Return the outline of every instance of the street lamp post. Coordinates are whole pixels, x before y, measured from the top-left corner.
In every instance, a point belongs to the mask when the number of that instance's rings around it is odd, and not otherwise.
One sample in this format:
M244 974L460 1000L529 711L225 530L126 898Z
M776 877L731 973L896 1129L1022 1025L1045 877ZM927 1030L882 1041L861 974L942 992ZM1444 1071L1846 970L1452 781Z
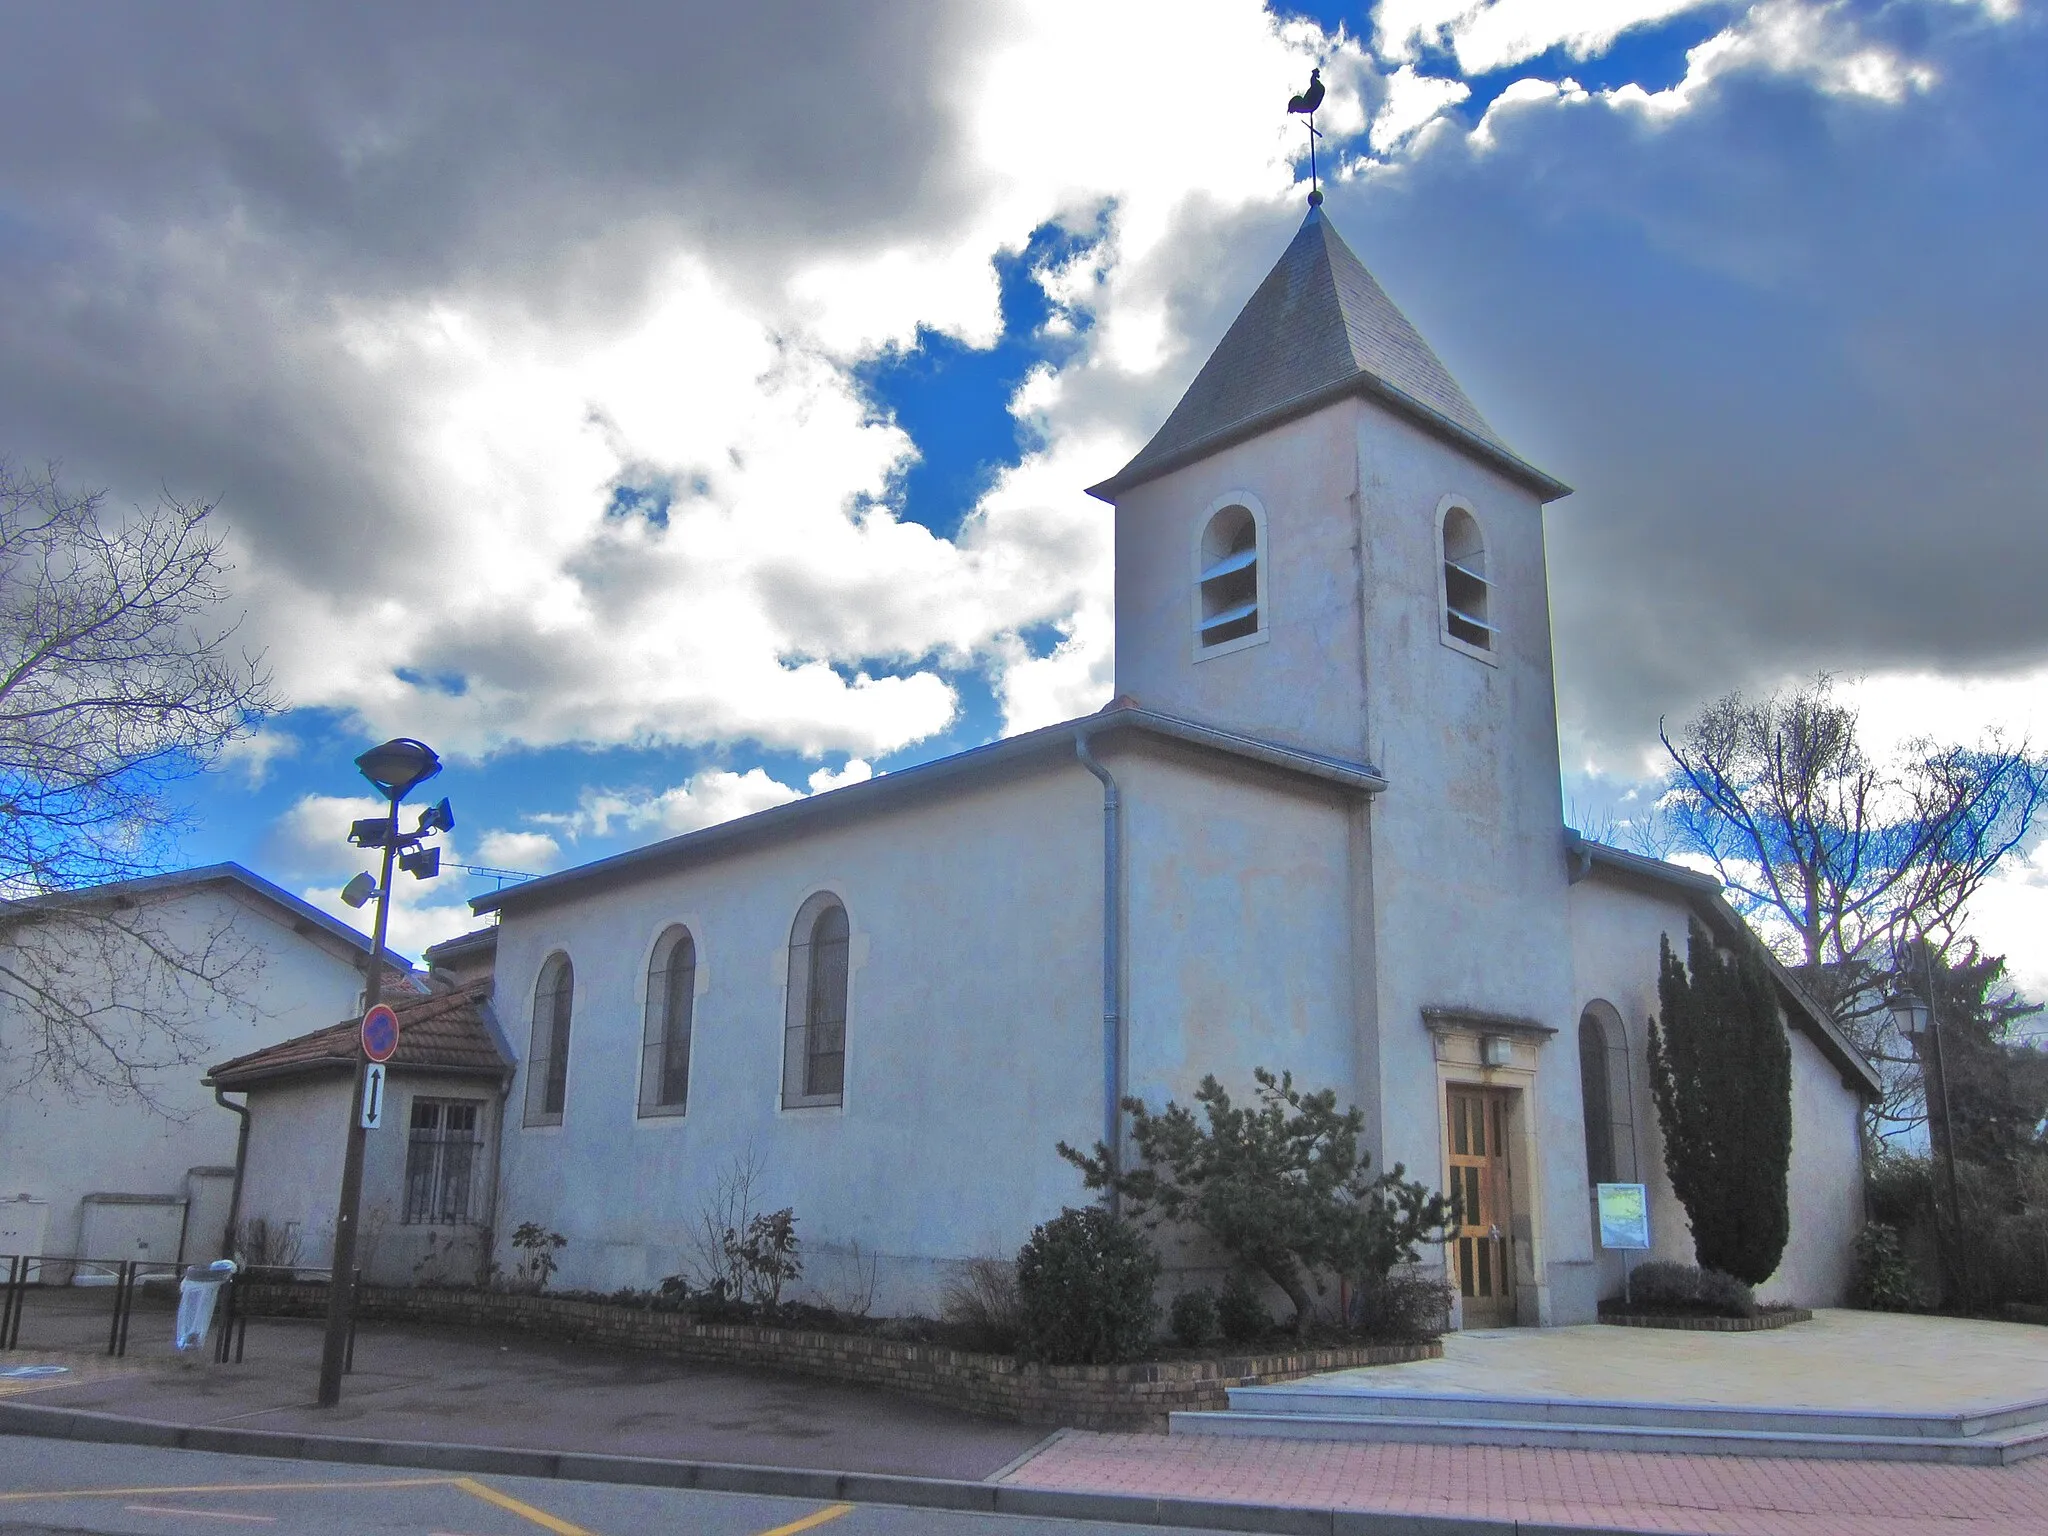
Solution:
M1924 995L1914 989L1902 966L1899 985L1886 1002L1897 1029L1909 1042L1923 1066L1923 1082L1930 1126L1930 1143L1941 1165L1950 1234L1950 1251L1961 1279L1965 1261L1961 1240L1961 1209L1953 1140L1953 1128L1939 1014L1934 1002L1933 945L1923 939L1920 944L1923 972Z
M421 879L438 873L438 850L412 852L429 833L453 827L453 817L445 800L424 812L417 830L407 835L398 829L398 806L409 792L441 771L440 760L431 748L416 740L398 737L358 756L356 766L388 801L388 816L355 822L350 833L351 843L383 849L381 877L374 887L376 906L364 993L364 1013L380 1002L394 862ZM323 1408L339 1403L350 1321L354 1307L353 1273L367 1134L360 1115L369 1058L358 1047L348 1109L347 1140L333 1246L330 1291L317 1400ZM369 899L368 875L358 875L342 895L354 907Z

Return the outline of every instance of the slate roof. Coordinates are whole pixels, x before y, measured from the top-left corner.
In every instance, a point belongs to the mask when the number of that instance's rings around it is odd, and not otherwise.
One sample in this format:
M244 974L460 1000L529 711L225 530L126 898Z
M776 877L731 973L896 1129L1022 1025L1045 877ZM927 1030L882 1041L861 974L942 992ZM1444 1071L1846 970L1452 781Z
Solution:
M1349 394L1369 394L1441 438L1489 463L1550 501L1570 489L1517 457L1498 437L1439 359L1318 208L1313 208L1290 244L1223 337L1165 423L1131 462L1089 492L1107 501L1131 487Z
M492 981L483 980L417 997L387 998L400 1022L400 1042L390 1064L393 1069L508 1077L513 1063L488 1012ZM235 1090L262 1081L352 1068L360 1051L358 1019L351 1019L212 1066L206 1084Z
M231 861L77 889L0 901L0 910L73 907L91 903L132 901L147 895L209 884L231 884L281 909L296 930L308 933L317 930L362 955L370 949L370 938L240 864ZM384 952L387 978L410 977L414 968L409 960L387 947Z
M666 873L764 839L794 835L831 819L883 812L955 784L1033 760L1075 762L1075 739L1121 732L1177 742L1220 756L1258 763L1286 774L1332 784L1354 793L1375 794L1387 786L1377 767L1238 733L1145 707L1121 695L1095 714L1053 724L823 793L813 795L609 857L508 886L469 901L474 913L511 910L550 900L568 899L594 884Z

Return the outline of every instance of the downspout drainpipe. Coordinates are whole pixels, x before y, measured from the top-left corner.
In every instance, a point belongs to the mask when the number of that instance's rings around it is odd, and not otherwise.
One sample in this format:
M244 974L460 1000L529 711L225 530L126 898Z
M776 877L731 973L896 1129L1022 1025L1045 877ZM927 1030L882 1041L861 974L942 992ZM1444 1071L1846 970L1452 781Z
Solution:
M220 1087L216 1086L214 1092L216 1104L241 1118L229 1209L221 1250L222 1256L233 1257L235 1253L235 1235L238 1224L252 1116L245 1102L239 1105L230 1102Z
M1103 971L1104 1141L1111 1172L1119 1175L1123 1168L1122 1101L1125 1095L1124 1070L1124 1027L1120 1006L1121 956L1122 860L1120 832L1120 791L1114 776L1091 754L1088 731L1076 731L1075 743L1078 760L1104 785L1103 815L1104 880L1102 958ZM1113 1184L1107 1198L1112 1216L1121 1215L1121 1196Z

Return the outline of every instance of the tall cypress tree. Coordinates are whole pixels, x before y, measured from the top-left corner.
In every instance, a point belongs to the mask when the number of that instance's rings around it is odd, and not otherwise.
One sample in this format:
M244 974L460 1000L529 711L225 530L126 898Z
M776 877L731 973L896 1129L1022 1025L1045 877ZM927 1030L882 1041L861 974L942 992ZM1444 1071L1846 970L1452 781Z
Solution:
M1649 1053L1653 1090L1664 1141L1666 1167L1675 1193L1689 1216L1698 1263L1756 1285L1766 1281L1779 1265L1789 1234L1788 1175L1792 1131L1789 1045L1768 972L1749 946L1725 959L1697 921L1690 926L1687 963L1681 965L1665 936L1661 943L1659 994L1662 1019L1650 1024Z

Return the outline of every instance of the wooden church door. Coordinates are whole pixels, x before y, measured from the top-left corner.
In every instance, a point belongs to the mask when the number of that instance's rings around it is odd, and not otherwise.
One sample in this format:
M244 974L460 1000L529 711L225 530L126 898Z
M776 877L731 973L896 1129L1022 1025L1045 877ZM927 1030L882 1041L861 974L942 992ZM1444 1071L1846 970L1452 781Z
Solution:
M1454 1241L1454 1262L1465 1327L1505 1327L1517 1322L1513 1290L1512 1201L1507 1139L1509 1095L1504 1091L1454 1086L1448 1088L1450 1187L1460 1197L1460 1222Z

